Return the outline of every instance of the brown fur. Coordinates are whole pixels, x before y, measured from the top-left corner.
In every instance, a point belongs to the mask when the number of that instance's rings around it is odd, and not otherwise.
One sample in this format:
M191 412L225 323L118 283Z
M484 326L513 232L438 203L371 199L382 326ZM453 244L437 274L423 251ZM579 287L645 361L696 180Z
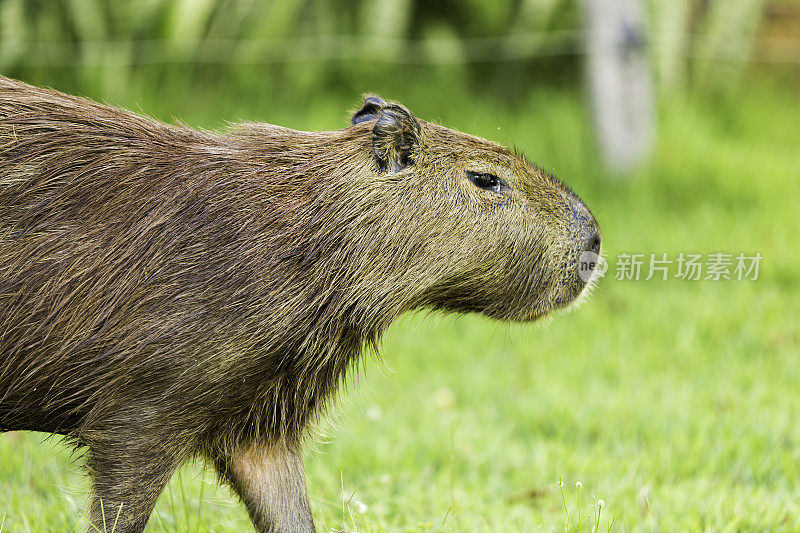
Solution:
M363 349L378 343L382 333L401 313L417 309L475 312L506 320L532 320L572 302L585 288L575 271L579 252L600 246L596 223L582 203L560 182L500 145L415 119L404 107L371 97L347 129L325 132L304 132L263 124L243 124L221 134L163 124L131 113L0 77L0 430L26 429L62 434L87 449L86 464L93 481L92 522L120 511L118 531L142 531L157 497L175 468L192 456L205 456L242 498L260 531L313 531L300 458L301 441ZM501 192L483 190L470 181L468 172L492 172L507 184Z

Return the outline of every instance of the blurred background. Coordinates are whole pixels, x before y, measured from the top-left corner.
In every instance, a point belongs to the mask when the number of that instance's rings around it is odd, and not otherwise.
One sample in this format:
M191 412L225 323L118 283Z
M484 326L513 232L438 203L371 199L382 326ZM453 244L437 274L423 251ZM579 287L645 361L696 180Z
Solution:
M0 0L0 74L200 128L217 129L239 120L263 121L299 129L341 129L366 91L400 101L421 118L514 146L571 185L598 217L610 266L589 304L544 326L498 324L479 317L410 315L391 328L381 353L347 389L306 459L312 504L320 531L588 531L593 526L614 531L800 530L800 430L795 417L800 403L800 254L797 237L800 197L800 0L343 0L335 3L312 0ZM9 532L83 529L81 514L86 484L70 451L44 435L14 433L0 437L0 517ZM199 463L185 468L164 493L149 526L152 531L238 531L248 527L245 512ZM704 260L717 253L763 257L757 280L676 278L679 254L699 254ZM620 254L644 254L640 279L618 279ZM649 254L673 260L667 279L647 276Z

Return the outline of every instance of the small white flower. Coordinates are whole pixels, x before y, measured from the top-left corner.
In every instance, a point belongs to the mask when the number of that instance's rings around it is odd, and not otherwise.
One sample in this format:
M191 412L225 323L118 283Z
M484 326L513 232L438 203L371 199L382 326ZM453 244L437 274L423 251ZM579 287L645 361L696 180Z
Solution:
M580 481L578 481L575 483L575 487L578 488L582 488L583 485L582 484Z
M559 487L564 487L565 485L564 483L560 478L557 483Z
M605 501L601 499L597 500L597 505L601 508L603 508L605 505Z

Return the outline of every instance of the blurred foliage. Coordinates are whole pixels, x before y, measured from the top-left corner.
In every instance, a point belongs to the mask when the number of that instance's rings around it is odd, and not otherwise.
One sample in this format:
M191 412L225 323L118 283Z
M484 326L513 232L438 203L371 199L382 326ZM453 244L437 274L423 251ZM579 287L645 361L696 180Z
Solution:
M306 95L320 89L359 92L389 80L457 81L471 92L489 90L512 101L533 84L563 85L576 83L581 75L584 20L579 0L477 0L430 2L419 0L271 0L0 0L0 73L27 79L64 79L63 89L80 88L112 96L126 94L132 79L143 76L163 84L165 78L189 80L193 83L268 84L292 93ZM705 84L735 83L747 65L765 8L766 0L646 0L650 20L649 31L654 70L662 86L673 91L685 86L691 77ZM780 5L799 5L798 0L784 0Z
M171 76L176 70L200 79L224 76L227 82L257 83L265 79L280 80L294 91L322 87L345 87L363 90L364 81L387 76L405 78L422 65L448 66L464 73L471 84L504 87L514 80L519 85L534 78L536 71L571 76L576 70L577 32L560 30L575 27L576 10L572 4L554 0L542 2L500 0L490 3L473 0L435 3L409 0L345 0L336 3L311 0L279 0L264 2L249 0L121 0L114 2L98 0L0 0L0 73L35 78L41 70L61 69L74 84L85 87L103 83L103 92L114 94L125 88L133 72L145 70L154 77ZM568 55L566 68L562 57L556 65L552 55ZM545 56L534 62L526 61L533 56Z

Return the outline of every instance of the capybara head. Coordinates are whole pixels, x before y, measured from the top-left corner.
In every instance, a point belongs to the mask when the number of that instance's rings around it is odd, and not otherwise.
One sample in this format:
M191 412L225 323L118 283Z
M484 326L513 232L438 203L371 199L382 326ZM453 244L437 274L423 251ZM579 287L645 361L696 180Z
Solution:
M381 220L388 225L368 236L382 242L382 249L389 255L403 254L389 259L409 296L410 306L462 312L479 312L498 319L532 321L555 309L565 307L585 291L592 278L578 271L583 253L600 254L600 232L595 219L579 198L565 184L516 153L498 144L415 118L405 107L369 95L363 108L353 114L351 123L372 141L363 147L363 182L351 186L364 189L362 196L380 198Z

